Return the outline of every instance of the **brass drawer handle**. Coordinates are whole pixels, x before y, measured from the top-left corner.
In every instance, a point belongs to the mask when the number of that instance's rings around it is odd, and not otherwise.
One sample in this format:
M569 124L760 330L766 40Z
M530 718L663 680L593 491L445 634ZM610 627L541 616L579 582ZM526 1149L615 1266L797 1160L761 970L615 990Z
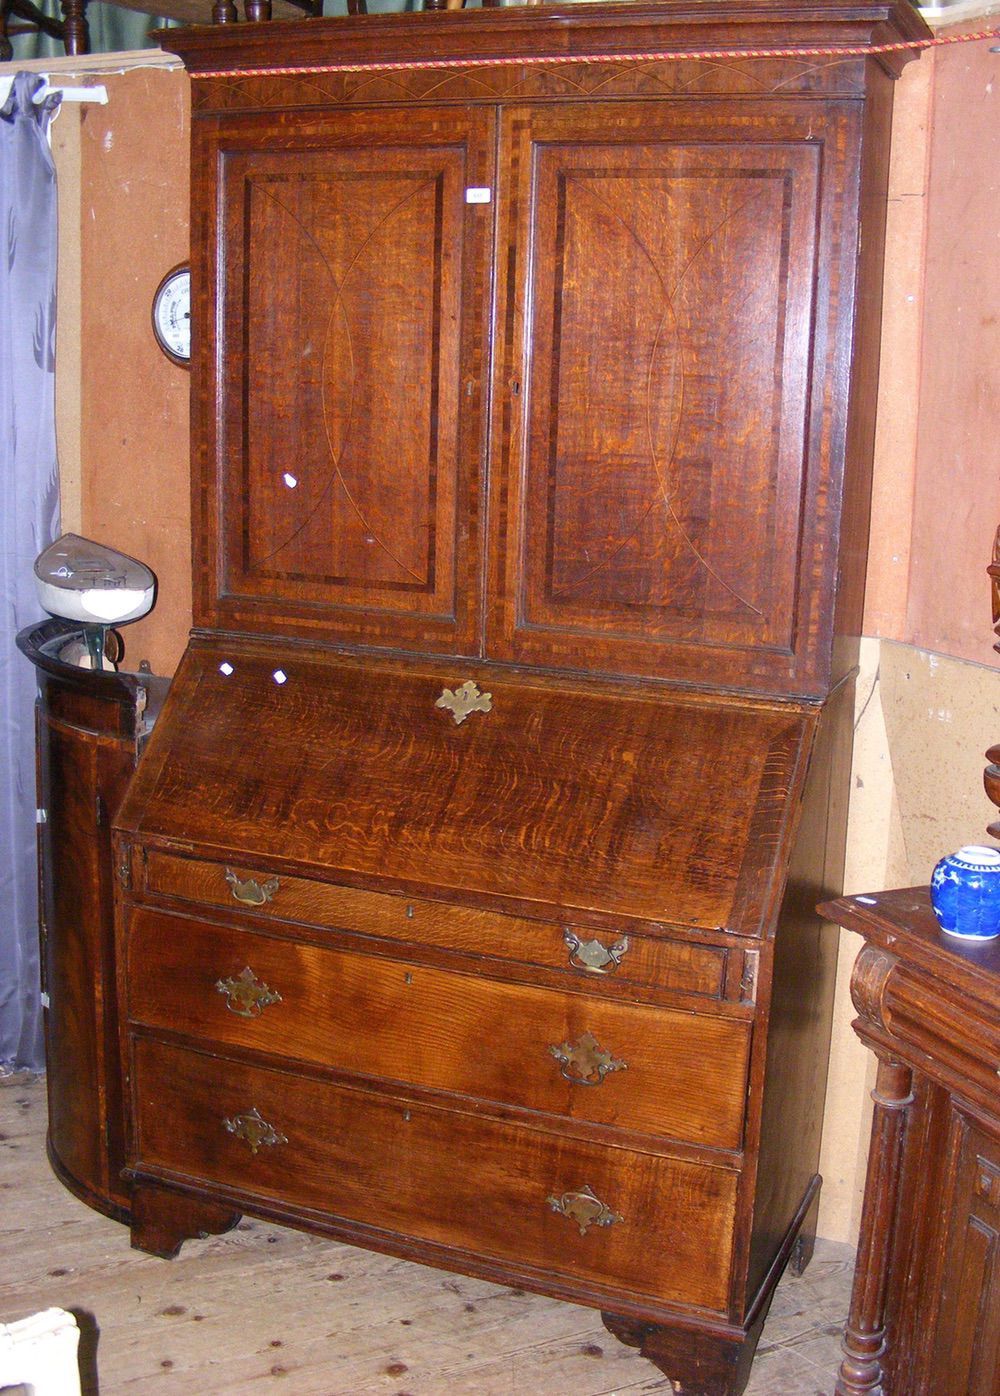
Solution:
M247 1018L259 1017L266 1006L282 1002L281 995L258 980L248 965L236 978L220 979L215 986L217 991L225 996L227 1009L237 1015Z
M436 701L434 706L450 711L456 725L460 725L472 713L477 711L487 713L492 710L492 693L482 693L474 681L468 679L455 690L445 688Z
M270 901L280 887L279 878L273 877L261 884L252 878L242 880L227 866L225 872L225 879L232 889L234 899L247 905L258 906Z
M237 1115L230 1119L225 1117L222 1122L226 1130L249 1145L252 1154L256 1155L261 1147L271 1147L288 1142L287 1138L262 1118L255 1106L249 1112Z
M616 970L629 947L629 940L627 936L623 936L609 948L596 939L583 942L571 930L565 929L564 940L570 952L569 963L574 967L591 973L610 974Z
M548 1050L561 1065L561 1074L567 1081L586 1086L599 1086L608 1072L627 1069L627 1063L623 1060L614 1058L612 1054L601 1047L591 1032L585 1031L573 1045L568 1041L558 1045L550 1045Z
M585 1235L591 1225L605 1227L624 1220L621 1214L616 1213L600 1200L589 1186L585 1186L577 1192L567 1192L558 1197L550 1196L546 1199L552 1210L570 1219L578 1226L581 1236Z

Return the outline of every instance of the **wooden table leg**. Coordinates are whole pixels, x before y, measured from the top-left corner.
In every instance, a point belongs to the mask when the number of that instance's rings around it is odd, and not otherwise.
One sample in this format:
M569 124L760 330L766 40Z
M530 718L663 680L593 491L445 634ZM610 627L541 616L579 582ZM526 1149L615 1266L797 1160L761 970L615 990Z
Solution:
M835 1389L835 1396L874 1396L882 1392L883 1360L885 1353L885 1307L901 1160L908 1108L912 1101L912 1072L905 1065L880 1057L874 1097L875 1105L859 1242L850 1310L843 1345L844 1354Z
M66 55L76 55L89 53L89 28L86 17L86 0L61 0L61 7L63 14L63 36Z

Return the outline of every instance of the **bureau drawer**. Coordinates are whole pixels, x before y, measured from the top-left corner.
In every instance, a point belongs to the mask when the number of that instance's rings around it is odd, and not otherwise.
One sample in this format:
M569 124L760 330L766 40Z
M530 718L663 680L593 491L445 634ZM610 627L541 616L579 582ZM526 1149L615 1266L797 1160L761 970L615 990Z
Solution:
M283 875L276 877L255 868L185 858L148 849L145 858L144 885L146 892L251 915L266 920L278 919L340 929L483 956L555 968L579 976L611 979L717 998L725 992L727 951L723 948L640 935L597 934L593 930L559 925L426 899L407 898Z
M137 1170L218 1185L251 1199L268 1201L531 1267L575 1281L612 1284L649 1298L722 1310L726 1303L738 1176L732 1171L574 1140L461 1112L420 1105L142 1039L133 1042Z
M133 1022L363 1075L460 1094L717 1148L737 1149L741 1146L750 1032L744 1021L505 981L400 961L380 955L338 950L143 909L132 911L128 952L128 1015Z

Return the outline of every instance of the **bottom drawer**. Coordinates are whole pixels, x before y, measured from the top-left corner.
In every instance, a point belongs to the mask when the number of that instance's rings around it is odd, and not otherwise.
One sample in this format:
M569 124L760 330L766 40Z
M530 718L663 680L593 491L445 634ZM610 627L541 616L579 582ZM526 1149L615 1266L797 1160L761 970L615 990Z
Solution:
M727 1298L737 1175L730 1170L606 1146L422 1104L409 1103L275 1069L248 1065L140 1038L134 1042L133 1086L137 1135L137 1168L216 1184L265 1201L277 1201L409 1237L457 1247L501 1261L519 1262L567 1279L614 1286L654 1300L724 1310ZM592 1218L602 1202L608 1211Z

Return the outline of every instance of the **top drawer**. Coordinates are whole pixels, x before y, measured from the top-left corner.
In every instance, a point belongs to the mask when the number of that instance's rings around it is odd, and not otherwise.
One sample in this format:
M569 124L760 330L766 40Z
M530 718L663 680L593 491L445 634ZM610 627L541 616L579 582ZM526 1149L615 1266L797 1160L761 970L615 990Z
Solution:
M736 970L736 991L742 969L742 952L643 935L606 933L596 934L592 929L543 922L442 902L383 894L291 876L274 876L258 869L185 858L149 849L144 860L143 888L146 893L262 918L344 930L464 953L558 969L589 980L606 979L722 1000L733 983L730 953L740 962Z

